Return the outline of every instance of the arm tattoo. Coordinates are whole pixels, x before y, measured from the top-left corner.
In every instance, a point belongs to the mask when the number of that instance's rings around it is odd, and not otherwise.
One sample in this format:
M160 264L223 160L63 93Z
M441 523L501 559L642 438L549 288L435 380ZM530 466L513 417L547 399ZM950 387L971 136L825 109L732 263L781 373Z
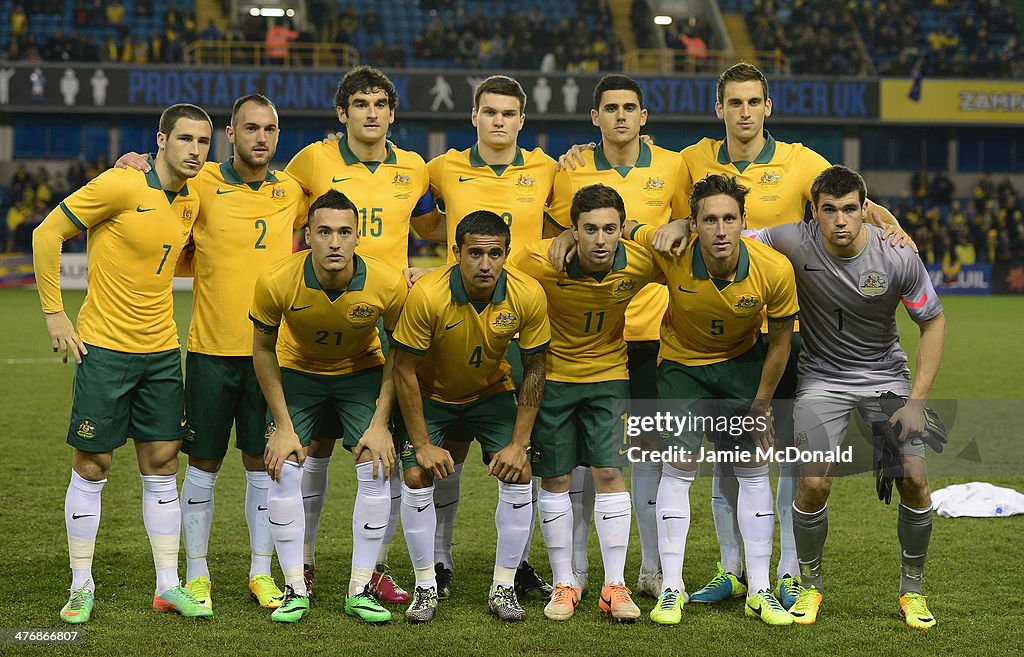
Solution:
M254 324L256 330L266 335L273 335L276 333L276 329L271 329L259 324Z
M524 373L519 395L519 404L536 408L540 406L544 388L545 378L546 352L542 351L531 354L522 354L521 359Z

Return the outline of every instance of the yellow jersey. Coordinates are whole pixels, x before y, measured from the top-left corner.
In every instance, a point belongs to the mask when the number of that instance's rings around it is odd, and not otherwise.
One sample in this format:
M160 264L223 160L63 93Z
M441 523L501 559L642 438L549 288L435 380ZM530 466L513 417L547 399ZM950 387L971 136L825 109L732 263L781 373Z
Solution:
M794 271L787 257L759 242L740 237L737 271L732 282L711 277L704 261L696 236L692 237L685 251L680 256L667 256L650 250L650 244L656 229L649 226L638 226L631 237L651 252L655 262L667 279L670 303L661 327L661 345L660 358L691 366L709 365L739 357L759 341L763 311L771 321L796 317L798 306Z
M382 365L384 361L377 326L380 317L387 332L394 329L405 301L407 287L401 273L375 258L355 255L353 276L346 290L324 290L316 277L310 251L294 253L261 273L256 283L249 318L269 331L280 328L277 345L279 366L316 374L342 375Z
M519 147L511 165L488 166L479 155L478 146L469 149L461 151L452 149L430 161L428 165L432 195L443 202L447 220L448 264L454 263L454 256L451 251L458 223L468 214L477 210L490 210L500 215L510 229L512 252L542 237L545 208L550 199L557 163L538 148L528 152Z
M195 180L202 208L193 228L193 240L195 244L193 302L188 344L189 351L216 356L252 356L252 327L248 314L257 277L270 266L292 254L292 231L305 225L308 202L302 188L288 175L279 171L268 171L265 180L258 183L243 183L231 159L221 164L207 162Z
M519 332L520 351L525 355L545 350L551 339L544 292L539 283L528 276L509 267L503 268L489 303L471 302L467 294L458 265L447 265L425 275L410 289L408 300L392 339L395 346L423 357L416 370L422 395L441 402L466 403L500 392L514 390L509 364L503 359L510 340Z
M418 154L388 145L385 159L381 162L361 162L350 149L346 137L335 143L316 142L307 146L294 156L285 169L302 187L310 197L311 202L330 189L336 189L351 199L358 209L357 223L361 240L356 252L362 255L372 256L400 271L408 266L410 218L431 212L435 204L429 194L429 178L426 164Z
M570 212L572 197L578 189L588 185L601 183L614 188L623 198L627 219L657 227L675 218L687 217L689 213L681 190L682 162L679 153L641 142L637 162L631 167L611 167L601 146L583 153L585 165L574 170L562 169L556 176L552 203L549 212L553 220L563 228L568 229L571 223ZM651 285L637 295L627 311L625 337L628 342L658 340L660 323L668 303L668 294L662 285Z
M191 229L200 207L200 198L185 184L177 193L165 192L155 168L146 173L135 169L108 169L62 201L54 212L62 212L80 229L87 232L87 295L78 317L78 332L85 343L113 350L131 353L155 353L180 347L173 311L172 281L177 260L188 241Z
M535 242L521 249L510 260L511 266L538 279L546 295L552 338L547 354L546 378L555 382L588 383L617 380L628 380L627 349L623 335L627 305L645 286L660 276L647 249L625 239L619 242L610 271L597 275L581 273L578 258L573 258L563 273L556 272L546 255L552 240L548 239Z
M745 211L748 228L755 230L800 221L804 218L805 202L811 200L810 187L817 175L830 166L829 162L816 152L800 143L778 142L765 130L766 144L752 162L734 162L730 160L726 142L705 138L683 150L684 174L679 187L685 194L684 201L688 204L693 184L710 174L724 174L737 177L737 181L751 189L745 200ZM685 214L689 215L688 205Z

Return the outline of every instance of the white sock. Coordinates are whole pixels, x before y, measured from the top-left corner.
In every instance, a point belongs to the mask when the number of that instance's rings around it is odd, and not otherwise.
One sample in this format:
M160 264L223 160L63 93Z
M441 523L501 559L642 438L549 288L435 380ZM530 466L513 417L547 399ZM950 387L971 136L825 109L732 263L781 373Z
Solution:
M738 484L732 466L715 462L713 471L711 504L715 527L720 550L720 560L725 571L738 575L743 574L743 566L741 550L742 540L736 518L736 509L738 493Z
M594 522L599 539L604 566L605 577L604 584L624 584L624 568L630 530L632 511L629 492L599 493L595 497Z
M452 547L455 519L460 497L460 485L463 463L455 464L454 474L435 480L433 488L434 492L434 504L436 519L436 532L434 540L433 563L442 563L449 569L453 568Z
M658 543L663 579L662 588L684 591L683 566L686 542L691 520L690 515L689 489L695 478L695 472L687 472L664 463L657 497Z
M590 525L593 514L595 491L591 469L586 466L577 466L572 472L569 494L572 506L573 528L573 537L572 544L573 556L572 567L575 572L588 572L589 568L588 548Z
M350 578L348 595L355 595L361 593L365 585L369 583L376 563L382 539L387 531L391 504L390 493L390 480L383 477L382 466L377 478L372 475L373 462L364 462L356 465L357 490L352 519L353 547L351 563L352 571Z
M644 462L632 463L631 489L638 526L641 548L641 571L650 573L660 571L660 560L658 550L658 528L656 503L662 468L660 463Z
M91 481L85 479L72 469L71 478L65 500L65 516L70 566L72 571L71 589L84 588L94 591L95 587L91 571L101 511L101 492L107 480Z
M303 541L303 562L311 566L315 564L315 546L321 515L325 501L328 485L328 470L331 457L307 457L302 466L301 494L304 514L305 534Z
M150 540L156 572L156 591L159 595L179 585L177 566L181 528L181 513L178 501L176 475L141 475L143 487L143 515L144 525Z
M534 476L531 483L532 488L531 493L532 497L530 523L526 545L521 557L521 562L529 562L529 556L532 544L532 540L536 524L536 517L539 512L538 505L538 498L540 487L540 477Z
M271 574L271 563L274 546L273 536L269 522L269 508L267 502L268 491L270 484L270 476L264 471L246 471L245 516L249 532L251 556L249 576L250 580L260 574Z
M556 493L541 489L539 493L538 504L541 521L541 528L552 571L552 583L576 585L573 573L572 544L574 523L573 506L568 492Z
M737 519L743 541L746 565L748 591L753 593L771 588L769 578L773 534L775 525L774 508L771 488L768 476L768 464L752 468L735 467L739 490L737 509Z
M269 521L279 564L283 572L286 585L290 585L297 594L305 596L307 592L303 575L303 554L302 543L305 532L305 521L303 509L302 490L303 470L297 463L287 460L282 468L279 481L271 481L267 496L267 505L269 509Z
M520 563L524 548L530 534L531 519L533 515L532 500L532 484L514 484L498 481L498 502L495 514L495 522L497 530L497 540L494 573L492 586L510 586L514 584L515 573Z
M401 465L396 463L392 470L391 477L389 481L390 493L390 501L388 526L383 538L377 558L377 563L385 565L388 561L388 556L390 547L397 529L400 516L402 493L402 482L400 474Z
M434 564L435 533L437 524L434 504L435 486L418 489L413 489L403 483L402 489L401 520L408 550L415 574L415 586L425 588L436 587Z
M182 484L180 498L181 518L187 562L186 582L200 576L210 577L207 560L210 533L214 511L214 488L218 473L210 473L191 466L187 466L184 480Z
M795 494L799 472L799 465L787 463L779 465L779 475L776 496L776 510L780 532L780 557L777 569L777 578L781 578L787 575L795 577L799 575L799 565L793 530L793 521L792 506L795 500Z

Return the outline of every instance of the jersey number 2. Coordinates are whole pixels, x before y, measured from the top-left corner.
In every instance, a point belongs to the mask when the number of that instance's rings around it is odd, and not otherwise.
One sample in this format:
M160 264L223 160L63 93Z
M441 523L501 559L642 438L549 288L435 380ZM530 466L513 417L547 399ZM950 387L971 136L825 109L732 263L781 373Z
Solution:
M267 222L263 219L256 219L254 228L261 231L254 245L254 249L259 250L266 249L266 245L262 242L265 238L267 230Z

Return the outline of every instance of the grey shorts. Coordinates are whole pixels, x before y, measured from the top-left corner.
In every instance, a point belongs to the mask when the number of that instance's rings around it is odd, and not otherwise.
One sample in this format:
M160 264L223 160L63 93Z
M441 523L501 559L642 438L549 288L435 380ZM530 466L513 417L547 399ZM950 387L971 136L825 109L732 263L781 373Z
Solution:
M852 411L856 409L869 428L872 422L887 420L888 416L880 409L879 398L883 391L845 391L841 392L812 389L798 392L794 410L794 445L804 453L818 453L835 450L846 441ZM920 440L909 439L900 444L900 453L906 455L925 456L925 444ZM904 389L893 389L892 392L903 395L909 394L909 386Z

